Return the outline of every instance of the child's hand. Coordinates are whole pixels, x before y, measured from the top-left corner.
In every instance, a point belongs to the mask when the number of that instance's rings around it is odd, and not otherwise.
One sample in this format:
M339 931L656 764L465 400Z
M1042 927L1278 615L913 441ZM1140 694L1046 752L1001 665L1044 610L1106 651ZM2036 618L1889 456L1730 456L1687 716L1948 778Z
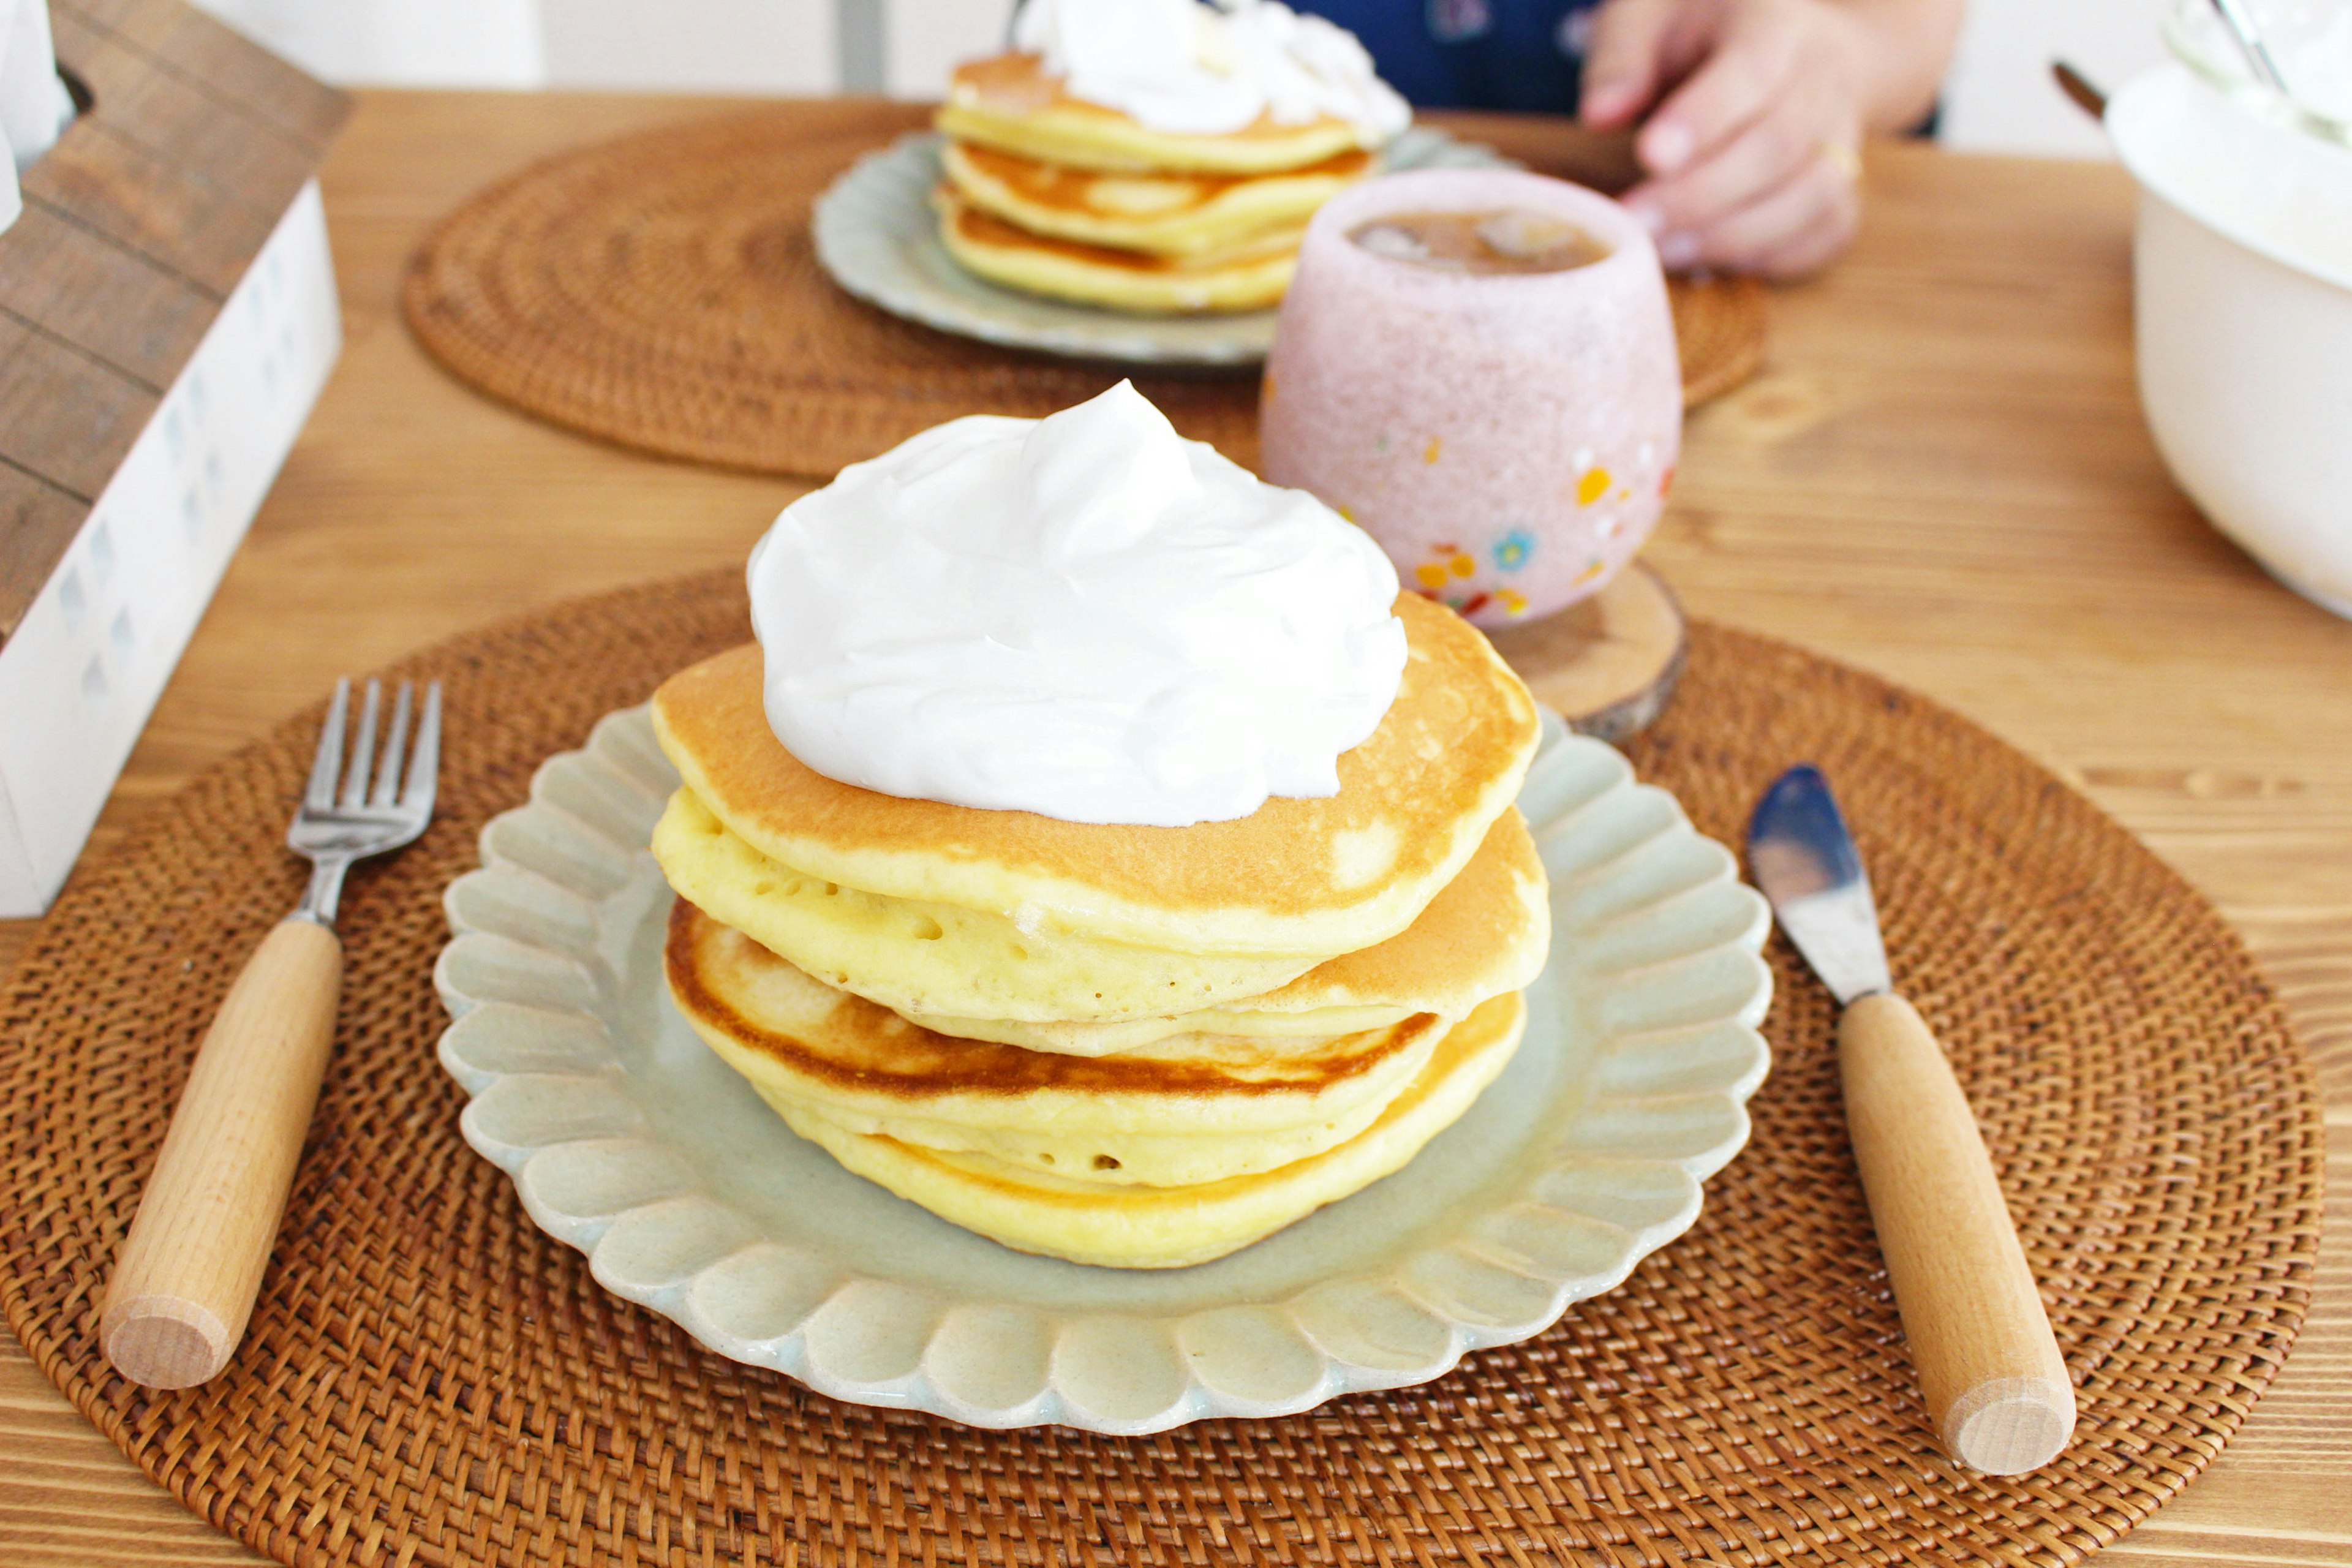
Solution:
M1811 272L1837 257L1852 240L1860 220L1858 144L1865 130L1895 128L1915 119L1931 100L1958 19L1954 0L1608 0L1596 15L1583 77L1583 119L1598 128L1622 126L1646 115L1634 149L1650 177L1624 196L1627 205L1652 226L1667 268L1707 266L1786 278Z

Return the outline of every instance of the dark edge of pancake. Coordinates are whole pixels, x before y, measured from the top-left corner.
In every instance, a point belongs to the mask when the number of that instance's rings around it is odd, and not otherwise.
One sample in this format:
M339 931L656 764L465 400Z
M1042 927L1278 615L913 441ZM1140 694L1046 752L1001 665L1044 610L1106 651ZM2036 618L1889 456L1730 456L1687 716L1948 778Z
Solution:
M1141 275L1181 279L1212 279L1266 263L1292 258L1296 252L1272 249L1222 260L1203 260L1198 255L1167 255L1129 249L1030 230L977 204L944 180L932 192L932 201L969 244L1002 251L1042 252L1090 266ZM1287 226L1278 225L1253 233L1260 235Z
M698 921L721 931L733 930L679 896L670 912L664 963L672 995L683 1012L744 1047L772 1057L802 1075L846 1088L887 1094L912 1102L952 1094L1021 1095L1046 1089L1119 1095L1255 1095L1319 1092L1332 1083L1360 1074L1393 1054L1409 1048L1440 1022L1434 1014L1420 1014L1377 1034L1374 1047L1341 1058L1307 1058L1295 1073L1277 1070L1264 1081L1239 1081L1217 1066L1118 1057L1076 1057L945 1035L912 1024L877 1004L845 992L841 1005L872 1008L915 1037L907 1048L931 1054L932 1064L916 1072L842 1066L798 1041L750 1021L705 985L693 961Z
M1305 177L1355 178L1366 173L1373 162L1374 153L1360 147L1345 150L1318 162L1265 173L1234 173L1187 171L1146 174L1112 172L1064 164L976 142L959 144L982 171L1040 205L1054 205L1053 200L1032 188L1041 178L1030 171L1043 171L1042 182L1055 188L1103 179L1146 178L1185 182L1208 188L1198 198L1202 205L1234 188L1256 182ZM1013 171L989 167L992 163L1017 165ZM1145 214L1133 216L1146 220L1158 214Z

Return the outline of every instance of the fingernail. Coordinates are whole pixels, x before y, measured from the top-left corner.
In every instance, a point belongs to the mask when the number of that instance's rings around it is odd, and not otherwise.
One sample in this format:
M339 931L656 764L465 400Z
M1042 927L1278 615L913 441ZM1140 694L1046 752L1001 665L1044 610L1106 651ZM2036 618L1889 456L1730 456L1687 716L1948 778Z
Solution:
M1690 131L1678 123L1667 121L1654 124L1642 137L1643 149L1652 168L1660 173L1672 173L1687 163L1695 151L1695 140Z
M1654 237L1662 235L1665 226L1665 216L1659 206L1646 198L1633 197L1623 202L1624 208L1640 222Z
M1669 269L1688 267L1697 259L1701 247L1698 237L1689 234L1666 235L1656 243L1661 264Z

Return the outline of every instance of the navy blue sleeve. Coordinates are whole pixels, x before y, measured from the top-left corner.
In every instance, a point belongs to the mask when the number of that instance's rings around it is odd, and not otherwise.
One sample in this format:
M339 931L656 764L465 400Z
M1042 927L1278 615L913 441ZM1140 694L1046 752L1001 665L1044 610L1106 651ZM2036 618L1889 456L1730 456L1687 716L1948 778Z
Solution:
M1289 0L1296 9L1322 15L1356 34L1370 50L1381 75L1417 107L1491 109L1572 114L1576 108L1585 27L1596 0Z

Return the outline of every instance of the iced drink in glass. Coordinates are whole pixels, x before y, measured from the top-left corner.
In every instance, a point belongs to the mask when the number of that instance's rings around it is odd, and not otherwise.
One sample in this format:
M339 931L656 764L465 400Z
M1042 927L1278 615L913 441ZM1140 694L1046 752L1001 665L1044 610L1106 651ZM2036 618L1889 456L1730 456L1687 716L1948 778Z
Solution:
M1611 200L1567 183L1517 171L1433 169L1361 184L1322 206L1308 228L1266 367L1261 414L1265 478L1312 491L1372 534L1392 557L1405 585L1451 605L1480 626L1501 626L1549 613L1599 591L1636 552L1658 519L1678 454L1682 401L1673 325L1659 263L1645 229Z

